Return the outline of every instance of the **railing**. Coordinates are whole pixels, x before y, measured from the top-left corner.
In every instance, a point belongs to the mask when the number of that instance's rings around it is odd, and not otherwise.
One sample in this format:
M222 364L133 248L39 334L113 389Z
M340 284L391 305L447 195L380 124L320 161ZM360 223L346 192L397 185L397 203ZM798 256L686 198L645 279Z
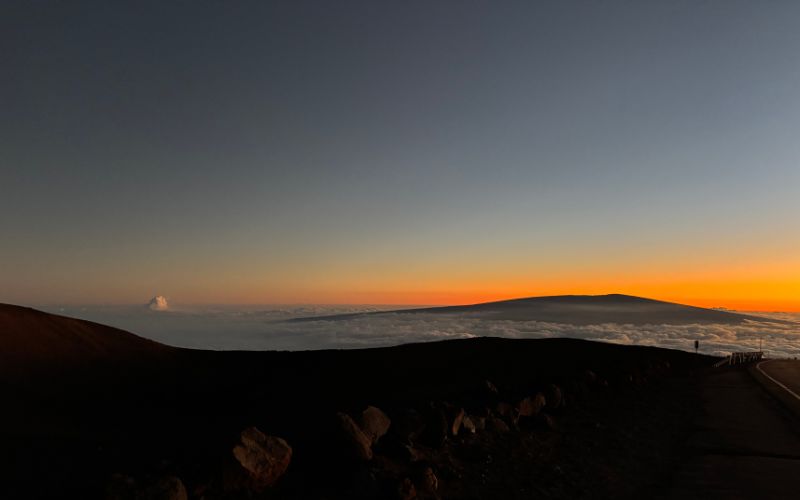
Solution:
M727 365L731 366L751 363L759 361L763 359L763 351L751 351L749 352L734 352L713 365L716 369L717 368Z

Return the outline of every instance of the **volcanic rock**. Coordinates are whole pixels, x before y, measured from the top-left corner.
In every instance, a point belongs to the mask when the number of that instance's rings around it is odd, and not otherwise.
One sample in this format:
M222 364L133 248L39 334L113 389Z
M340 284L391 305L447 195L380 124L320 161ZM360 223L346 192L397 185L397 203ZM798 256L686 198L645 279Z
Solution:
M349 450L354 457L363 460L371 460L373 456L371 447L372 441L353 420L350 416L344 413L336 413L340 434Z
M409 478L404 478L398 486L397 492L397 496L398 500L413 500L417 498L417 494L416 489L413 483Z
M424 416L416 410L410 409L405 409L393 415L393 418L390 429L392 434L396 435L406 443L411 443L419 438L426 428L426 420Z
M486 428L494 431L504 433L509 432L510 428L502 419L495 417L490 417L486 419Z
M447 408L446 413L448 428L449 433L453 436L457 436L459 431L461 428L465 412L463 408L457 408L451 406Z
M554 384L549 384L546 390L546 407L550 410L555 410L560 408L563 404L563 395L560 387Z
M469 415L464 415L461 424L462 429L472 434L476 433L476 426L472 419Z
M134 500L136 495L136 482L132 477L120 474L113 474L109 480L106 487L106 500Z
M106 489L105 500L188 500L188 494L182 482L179 478L172 476L167 476L143 485L137 482L131 477L119 474L114 474L110 479Z
M282 438L266 435L253 426L241 432L241 443L236 445L233 449L233 454L237 461L250 477L253 489L257 491L261 491L275 483L285 472L291 462L292 454L292 449Z
M520 401L517 405L520 417L531 417L536 415L547 405L547 400L543 394L537 393L535 396L526 398Z
M557 426L554 419L549 415L543 412L538 414L535 418L535 421L538 428L549 430L556 430Z
M495 410L498 415L505 417L510 417L513 411L513 407L509 403L501 402L496 405Z
M422 477L420 483L420 488L423 492L428 493L435 494L438 488L438 479L431 467L426 467L422 474Z
M136 500L188 500L187 492L182 482L179 478L172 476L167 476L155 482L143 490L137 495Z
M404 462L412 462L418 459L417 451L414 449L413 445L395 433L390 432L377 444L374 451L382 455L400 460Z
M387 433L391 425L391 421L387 415L378 408L369 405L361 414L359 420L359 426L364 434L370 439L373 444L380 438Z

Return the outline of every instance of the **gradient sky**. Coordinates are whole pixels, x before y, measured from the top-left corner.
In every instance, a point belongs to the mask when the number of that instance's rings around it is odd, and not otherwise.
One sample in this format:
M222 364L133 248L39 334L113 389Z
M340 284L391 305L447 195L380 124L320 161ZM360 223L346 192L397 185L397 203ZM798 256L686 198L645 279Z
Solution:
M539 2L301 2L109 2L5 1L0 11L0 303L143 303L157 293L182 303L459 303L542 294L620 292L703 305L765 310L800 310L800 3L787 1Z

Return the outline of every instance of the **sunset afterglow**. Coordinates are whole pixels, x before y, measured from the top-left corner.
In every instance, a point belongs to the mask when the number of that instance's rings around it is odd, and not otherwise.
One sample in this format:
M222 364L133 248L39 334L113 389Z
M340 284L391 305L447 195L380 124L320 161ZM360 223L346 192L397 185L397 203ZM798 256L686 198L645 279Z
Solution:
M525 5L513 17L502 10L429 8L333 9L314 17L299 7L262 5L249 15L212 3L184 12L173 5L157 15L130 4L119 12L31 9L32 33L7 32L17 49L6 63L11 84L5 91L0 174L3 244L0 301L27 304L137 304L159 294L183 304L457 304L532 295L625 293L693 304L751 310L800 310L800 237L795 229L800 208L800 104L799 41L792 17L775 8L718 11L706 3L685 17L667 3L649 5L587 5L577 10L555 3ZM210 36L203 27L208 18L220 23L220 35ZM127 27L147 37L118 37ZM59 16L58 29L49 29L48 16Z

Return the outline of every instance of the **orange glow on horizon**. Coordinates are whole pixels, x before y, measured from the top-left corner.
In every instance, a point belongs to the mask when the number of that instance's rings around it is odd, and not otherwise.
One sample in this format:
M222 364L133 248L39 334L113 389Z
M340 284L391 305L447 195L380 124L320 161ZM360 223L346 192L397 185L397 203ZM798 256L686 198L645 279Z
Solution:
M460 305L529 297L557 295L600 295L616 293L703 307L721 307L741 311L800 312L800 256L785 249L745 252L742 246L732 246L708 258L709 250L661 252L655 257L639 248L605 254L595 249L578 251L574 254L540 255L518 251L497 255L493 252L462 251L445 255L433 252L417 258L413 253L370 258L369 254L331 255L323 259L304 258L280 268L251 256L215 269L213 273L167 272L156 281L143 273L131 273L111 285L98 280L75 305L106 302L110 296L118 304L138 303L156 295L165 295L176 303L191 304L263 305L296 304L415 306ZM72 282L64 282L63 296L67 294ZM117 283L130 283L123 289Z
M800 260L794 252L763 250L757 259L740 246L722 250L712 259L701 253L681 252L655 258L636 251L599 256L594 252L554 256L549 260L522 254L508 255L506 259L493 258L489 255L455 255L443 260L432 259L422 262L361 262L352 266L319 266L308 280L293 283L293 288L282 288L280 297L265 293L260 283L254 281L240 298L247 303L275 303L276 299L286 303L416 305L460 305L528 297L556 295L600 295L617 293L701 307L720 307L741 311L800 312Z
M511 286L494 289L489 287L463 286L449 288L441 287L419 290L397 290L393 291L365 290L343 293L334 291L300 294L283 303L306 304L354 305L367 304L401 306L429 306L464 305L531 297L562 295L590 295L623 294L706 308L720 307L738 311L787 312L800 312L800 284L780 284L732 283L721 282L701 284L657 284L633 286L622 286L610 284L544 286ZM249 298L245 303L260 304L275 302Z

